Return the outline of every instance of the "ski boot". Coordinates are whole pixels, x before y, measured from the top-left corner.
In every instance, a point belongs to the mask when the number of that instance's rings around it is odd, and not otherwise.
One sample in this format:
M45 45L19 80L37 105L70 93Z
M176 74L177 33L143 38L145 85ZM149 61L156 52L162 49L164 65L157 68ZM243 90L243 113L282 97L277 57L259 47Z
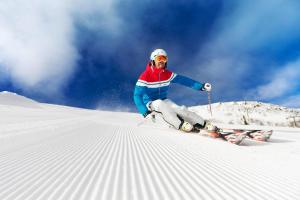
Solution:
M193 124L192 126L189 122L183 121L179 128L179 130L186 132L191 132L193 129Z
M204 124L205 125L202 125L198 123L195 124L193 128L194 131L196 132L200 132L202 130L206 132L207 134L208 135L215 138L220 137L218 131L217 133L218 128L215 126L209 121L205 121Z

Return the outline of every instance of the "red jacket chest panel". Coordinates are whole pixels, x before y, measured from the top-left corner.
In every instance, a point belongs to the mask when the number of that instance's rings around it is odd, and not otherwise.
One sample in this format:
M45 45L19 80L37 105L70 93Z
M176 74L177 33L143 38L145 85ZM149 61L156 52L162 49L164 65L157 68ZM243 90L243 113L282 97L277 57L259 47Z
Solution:
M151 82L155 82L166 81L170 79L172 75L172 72L168 71L164 70L166 71L163 71L159 73L154 73L148 72L147 80L145 81Z
M143 72L139 79L148 82L157 82L166 81L170 79L173 73L170 71L166 69L158 69L153 67L147 66L146 71Z

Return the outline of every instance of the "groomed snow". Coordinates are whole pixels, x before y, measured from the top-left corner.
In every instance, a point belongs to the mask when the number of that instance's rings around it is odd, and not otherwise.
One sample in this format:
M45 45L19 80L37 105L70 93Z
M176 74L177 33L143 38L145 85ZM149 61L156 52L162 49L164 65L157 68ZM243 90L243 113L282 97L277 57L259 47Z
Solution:
M248 141L239 146L234 145L223 141L193 134L185 134L170 128L162 123L160 119L155 123L144 121L140 115L132 113L108 112L80 109L54 105L34 103L39 108L31 107L18 97L18 105L14 105L0 102L0 199L24 200L29 199L119 199L150 199L218 199L222 200L227 199L289 199L294 200L300 198L300 128L274 127L275 131L273 136L269 143Z

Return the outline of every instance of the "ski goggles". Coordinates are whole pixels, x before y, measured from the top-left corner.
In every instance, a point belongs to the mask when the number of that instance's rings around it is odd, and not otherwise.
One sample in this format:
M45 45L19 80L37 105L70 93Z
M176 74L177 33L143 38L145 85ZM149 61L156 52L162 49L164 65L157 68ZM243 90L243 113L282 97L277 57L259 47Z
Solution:
M162 62L166 63L167 61L167 57L163 55L159 55L155 57L155 61L158 62Z

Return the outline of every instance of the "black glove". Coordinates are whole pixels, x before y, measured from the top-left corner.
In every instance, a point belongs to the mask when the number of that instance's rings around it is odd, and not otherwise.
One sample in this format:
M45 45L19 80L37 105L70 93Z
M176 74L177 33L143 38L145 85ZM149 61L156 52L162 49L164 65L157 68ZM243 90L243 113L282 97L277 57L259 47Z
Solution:
M150 114L153 112L148 110L147 112L143 114L144 118L145 118Z

